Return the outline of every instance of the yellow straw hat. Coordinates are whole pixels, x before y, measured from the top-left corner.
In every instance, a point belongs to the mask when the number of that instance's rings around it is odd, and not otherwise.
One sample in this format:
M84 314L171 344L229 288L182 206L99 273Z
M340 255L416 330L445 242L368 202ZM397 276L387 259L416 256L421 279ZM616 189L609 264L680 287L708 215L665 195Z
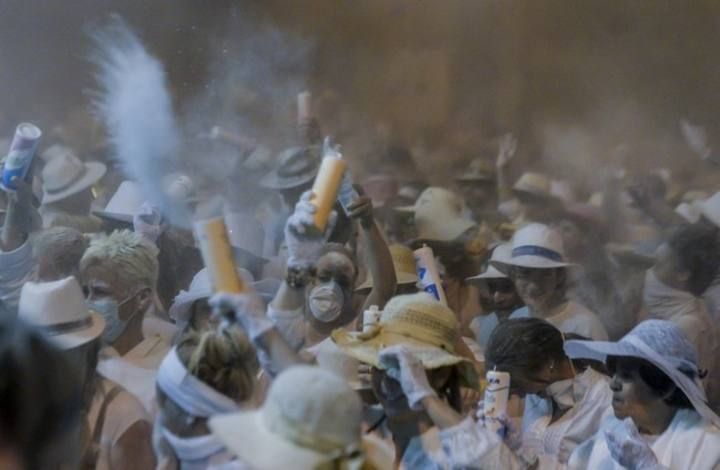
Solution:
M409 248L403 245L395 244L389 247L390 252L398 285L415 284L419 281L417 274L413 251ZM357 287L356 291L371 290L374 284L370 273L363 284Z
M473 364L469 360L455 353L455 346L459 339L459 324L454 313L426 293L396 296L387 303L377 326L368 332L350 332L343 330L333 331L332 338L341 350L362 362L380 369L379 352L388 346L404 345L420 360L426 369L434 369L447 366L457 366L466 385L475 388L478 384L478 376Z

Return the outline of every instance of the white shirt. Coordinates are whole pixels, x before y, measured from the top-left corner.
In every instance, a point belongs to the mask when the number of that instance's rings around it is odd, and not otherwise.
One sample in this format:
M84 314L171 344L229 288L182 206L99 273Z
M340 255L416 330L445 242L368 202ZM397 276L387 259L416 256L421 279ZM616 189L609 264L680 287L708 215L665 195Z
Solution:
M597 315L581 304L571 300L566 303L562 310L552 316L544 319L564 333L574 333L596 341L608 341L608 336L607 331ZM512 313L512 319L521 316L530 316L528 307L525 306Z
M675 417L666 431L654 439L648 439L648 443L658 459L660 464L670 469L680 469L707 470L716 469L720 464L720 429L703 420L694 410L686 409L677 410ZM613 416L609 416L605 421L595 437L577 448L571 457L568 468L574 469L619 470L624 468L614 461L607 447L604 433L604 429L611 429L621 423Z
M559 419L551 424L552 406L549 400L532 395L527 395L519 443L513 443L513 449L491 432L467 419L458 425L441 431L428 432L411 443L403 459L406 468L483 468L516 469L529 467L537 458L540 469L564 469L575 448L596 434L603 421L612 411L611 404L612 396L607 377L591 369L587 370L575 377L573 387L576 404ZM439 439L441 446L435 443Z

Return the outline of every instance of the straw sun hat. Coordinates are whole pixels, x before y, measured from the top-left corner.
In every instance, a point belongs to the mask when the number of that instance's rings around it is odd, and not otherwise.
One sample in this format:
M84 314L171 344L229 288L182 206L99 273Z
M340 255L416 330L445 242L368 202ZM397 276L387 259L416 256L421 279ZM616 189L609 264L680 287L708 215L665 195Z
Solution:
M260 470L288 469L311 470L322 468L341 468L333 463L359 461L357 467L351 466L347 468L360 468L363 452L366 460L376 468L391 468L393 459L386 455L382 462L372 462L372 456L377 454L361 436L362 405L357 393L343 380L332 373L313 366L300 365L292 367L279 375L270 387L268 396L261 409L217 416L210 419L209 426L214 435L218 437L232 453L238 456L251 467Z
M416 284L418 280L414 255L411 249L403 245L395 244L389 247L398 285ZM370 290L373 286L373 280L369 273L366 281L356 289L357 291Z
M95 211L94 214L102 218L116 220L128 224L132 224L133 218L139 211L146 199L141 188L135 182L129 181L123 181L111 198L103 211Z
M18 316L30 324L38 328L49 340L60 348L66 350L73 349L97 338L104 332L105 322L102 316L94 312L89 311L81 288L74 276L57 281L38 283L28 282L22 287L18 310Z
M362 333L337 330L331 336L341 350L364 363L380 368L379 354L382 349L395 345L403 345L416 355L426 369L434 369L447 366L458 366L466 385L476 387L478 383L475 368L469 360L455 353L455 346L459 338L459 324L453 312L426 293L396 296L387 303L376 328Z

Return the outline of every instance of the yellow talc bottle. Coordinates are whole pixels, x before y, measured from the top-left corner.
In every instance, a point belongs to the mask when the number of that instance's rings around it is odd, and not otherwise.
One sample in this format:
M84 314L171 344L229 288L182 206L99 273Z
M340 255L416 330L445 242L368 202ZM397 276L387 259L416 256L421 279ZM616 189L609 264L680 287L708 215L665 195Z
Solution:
M342 158L328 157L324 157L322 162L312 188L313 195L310 201L316 208L314 219L315 226L320 233L324 233L331 212L338 195L343 176L346 167L346 163Z
M214 292L239 293L244 291L245 287L237 272L231 247L223 218L215 218L195 222L195 232L202 255Z

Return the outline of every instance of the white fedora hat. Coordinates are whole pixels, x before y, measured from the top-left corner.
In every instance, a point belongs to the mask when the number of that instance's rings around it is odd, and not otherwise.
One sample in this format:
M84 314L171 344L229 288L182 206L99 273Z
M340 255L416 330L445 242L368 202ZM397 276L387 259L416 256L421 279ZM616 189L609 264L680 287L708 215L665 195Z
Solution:
M702 202L701 207L701 214L716 226L720 227L720 192L714 193L714 195Z
M333 461L352 460L361 454L363 444L361 432L362 406L359 396L344 380L332 373L313 366L300 365L289 368L276 378L262 407L254 411L215 416L209 420L209 427L228 449L251 467L260 470L288 469L311 470Z
M56 202L89 188L100 180L106 174L106 166L98 162L91 162L83 163L69 148L65 147L62 152L58 151L46 164L42 171L43 204Z
M102 334L105 327L105 322L102 316L89 310L86 304L82 290L75 277L69 277L61 280L41 283L28 282L22 287L18 310L18 316L39 329L55 344L62 349L68 350L77 347L97 338Z
M132 224L134 215L137 214L140 208L146 200L139 185L131 181L123 181L118 188L108 203L103 211L97 211L93 213L100 217L112 219L127 223Z
M466 281L472 282L473 281L481 281L487 279L507 278L507 276L490 263L495 262L507 263L512 258L512 245L509 243L505 243L497 246L493 251L487 269L480 274L466 279Z
M513 236L511 256L509 260L503 261L491 261L492 265L502 272L507 272L509 266L515 266L529 268L551 268L570 267L574 265L566 260L562 238L559 232L546 225L537 223L531 223L517 231Z

